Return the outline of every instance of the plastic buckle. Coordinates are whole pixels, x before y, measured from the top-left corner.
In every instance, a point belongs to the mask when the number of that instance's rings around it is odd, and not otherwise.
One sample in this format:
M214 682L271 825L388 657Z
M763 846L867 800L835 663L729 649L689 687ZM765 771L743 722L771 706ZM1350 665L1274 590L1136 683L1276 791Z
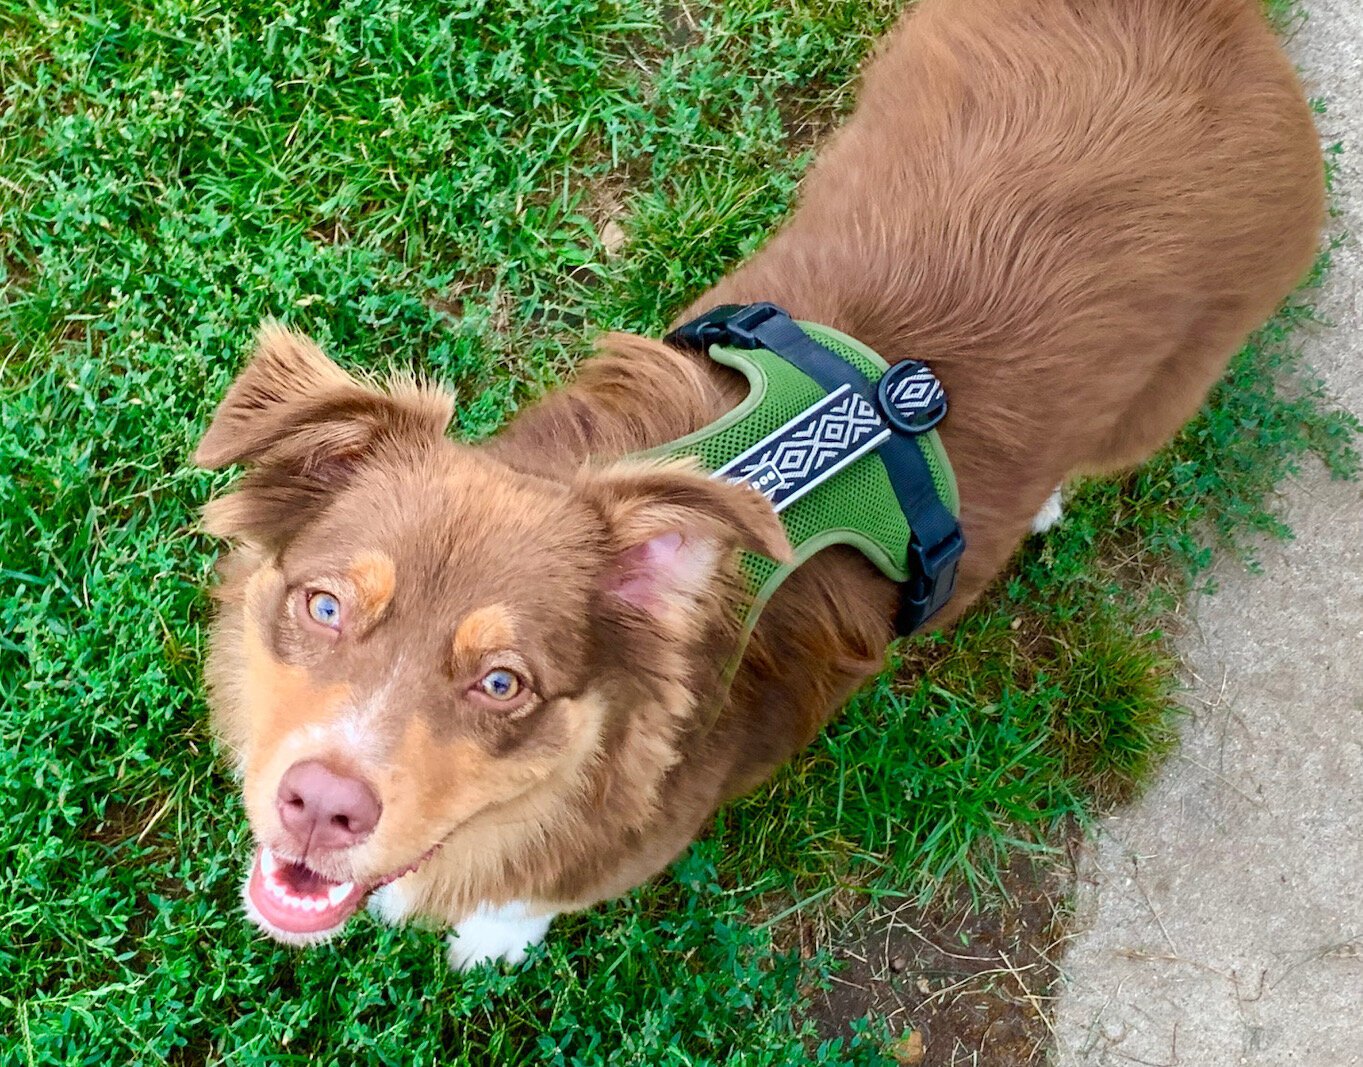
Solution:
M740 305L720 305L670 331L664 338L664 342L672 346L705 353L712 344L722 344L727 333L726 324L729 317L735 312L741 310Z
M774 304L763 302L748 305L731 314L725 324L728 345L752 351L766 346L756 337L754 331L763 324L776 317L790 318L788 313Z
M676 328L665 336L664 341L672 346L706 352L711 345L729 345L750 350L765 347L751 332L763 323L779 315L789 317L784 310L770 303L757 303L748 305L721 305Z
M939 381L926 364L916 360L905 360L894 365L882 375L877 387L876 394L881 414L896 430L909 435L918 435L926 432L942 421L948 410L947 396Z
M908 549L911 578L901 588L901 601L897 623L899 634L908 635L920 627L947 603L955 589L958 562L964 550L965 542L959 528L954 528L948 536L933 546L925 547L915 539L911 540Z

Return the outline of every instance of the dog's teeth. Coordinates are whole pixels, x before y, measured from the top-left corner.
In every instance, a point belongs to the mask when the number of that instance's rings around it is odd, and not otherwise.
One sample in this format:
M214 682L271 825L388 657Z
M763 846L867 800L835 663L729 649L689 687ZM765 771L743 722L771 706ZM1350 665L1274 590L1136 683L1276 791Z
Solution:
M272 852L267 848L262 847L260 855L260 865L263 875L269 876L274 874L278 868L278 863Z
M353 882L347 881L347 882L339 884L330 889L327 894L327 899L333 907L340 904L352 893L354 887Z
M287 891L285 887L281 882L274 878L267 878L265 883L268 890L273 896L282 900L287 896Z

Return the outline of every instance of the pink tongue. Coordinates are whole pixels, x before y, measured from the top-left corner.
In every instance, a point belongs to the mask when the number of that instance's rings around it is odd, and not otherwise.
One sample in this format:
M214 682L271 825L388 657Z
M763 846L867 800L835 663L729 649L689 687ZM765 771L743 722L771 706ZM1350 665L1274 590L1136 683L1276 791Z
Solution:
M253 905L270 925L288 933L305 934L325 932L337 928L356 911L364 895L364 889L351 885L347 892L333 900L333 892L339 888L338 883L330 882L310 869L279 860L274 862L274 870L266 874L262 849L257 854L248 883L248 894Z

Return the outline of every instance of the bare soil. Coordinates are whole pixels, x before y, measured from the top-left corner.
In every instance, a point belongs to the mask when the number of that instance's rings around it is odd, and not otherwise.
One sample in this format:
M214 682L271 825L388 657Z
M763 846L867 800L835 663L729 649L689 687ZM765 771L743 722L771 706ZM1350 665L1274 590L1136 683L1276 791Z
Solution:
M990 901L975 902L964 887L923 908L905 899L882 901L873 912L859 916L834 940L834 954L843 964L830 989L814 994L808 1013L823 1038L850 1037L854 1019L884 1020L899 1038L891 1050L902 1063L940 1067L1023 1067L1044 1062L1050 1039L1050 1006L1058 975L1056 964L1065 935L1072 870L1068 863L1020 858L1004 873L1002 892Z

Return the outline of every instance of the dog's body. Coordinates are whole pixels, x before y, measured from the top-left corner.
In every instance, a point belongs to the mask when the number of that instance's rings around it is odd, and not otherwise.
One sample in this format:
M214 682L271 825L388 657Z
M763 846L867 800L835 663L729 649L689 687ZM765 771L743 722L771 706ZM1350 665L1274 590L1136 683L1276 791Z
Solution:
M453 962L519 957L555 914L617 895L653 875L681 851L722 801L751 788L806 743L883 660L898 590L852 549L828 549L797 570L766 609L726 699L718 677L736 638L725 595L736 545L782 554L780 526L755 494L684 471L614 461L704 427L739 401L741 380L709 361L641 338L613 335L577 377L477 450L444 440L449 400L405 386L383 395L351 381L305 340L271 329L203 439L202 464L253 463L239 491L210 506L209 528L243 542L227 562L208 672L218 730L242 762L248 811L258 835L290 867L284 889L333 888L340 923L376 884L375 909L393 921L418 914L457 928ZM768 301L857 337L888 360L925 359L944 383L953 406L940 431L958 477L966 549L955 597L935 623L955 618L1005 565L1052 492L1066 477L1138 464L1190 419L1234 351L1309 268L1324 208L1320 156L1303 92L1253 0L922 0L868 67L856 112L819 157L792 218L764 249L692 306ZM261 915L258 869L247 903L268 931L295 941L328 935L272 905ZM342 821L330 840L316 818L336 808Z

